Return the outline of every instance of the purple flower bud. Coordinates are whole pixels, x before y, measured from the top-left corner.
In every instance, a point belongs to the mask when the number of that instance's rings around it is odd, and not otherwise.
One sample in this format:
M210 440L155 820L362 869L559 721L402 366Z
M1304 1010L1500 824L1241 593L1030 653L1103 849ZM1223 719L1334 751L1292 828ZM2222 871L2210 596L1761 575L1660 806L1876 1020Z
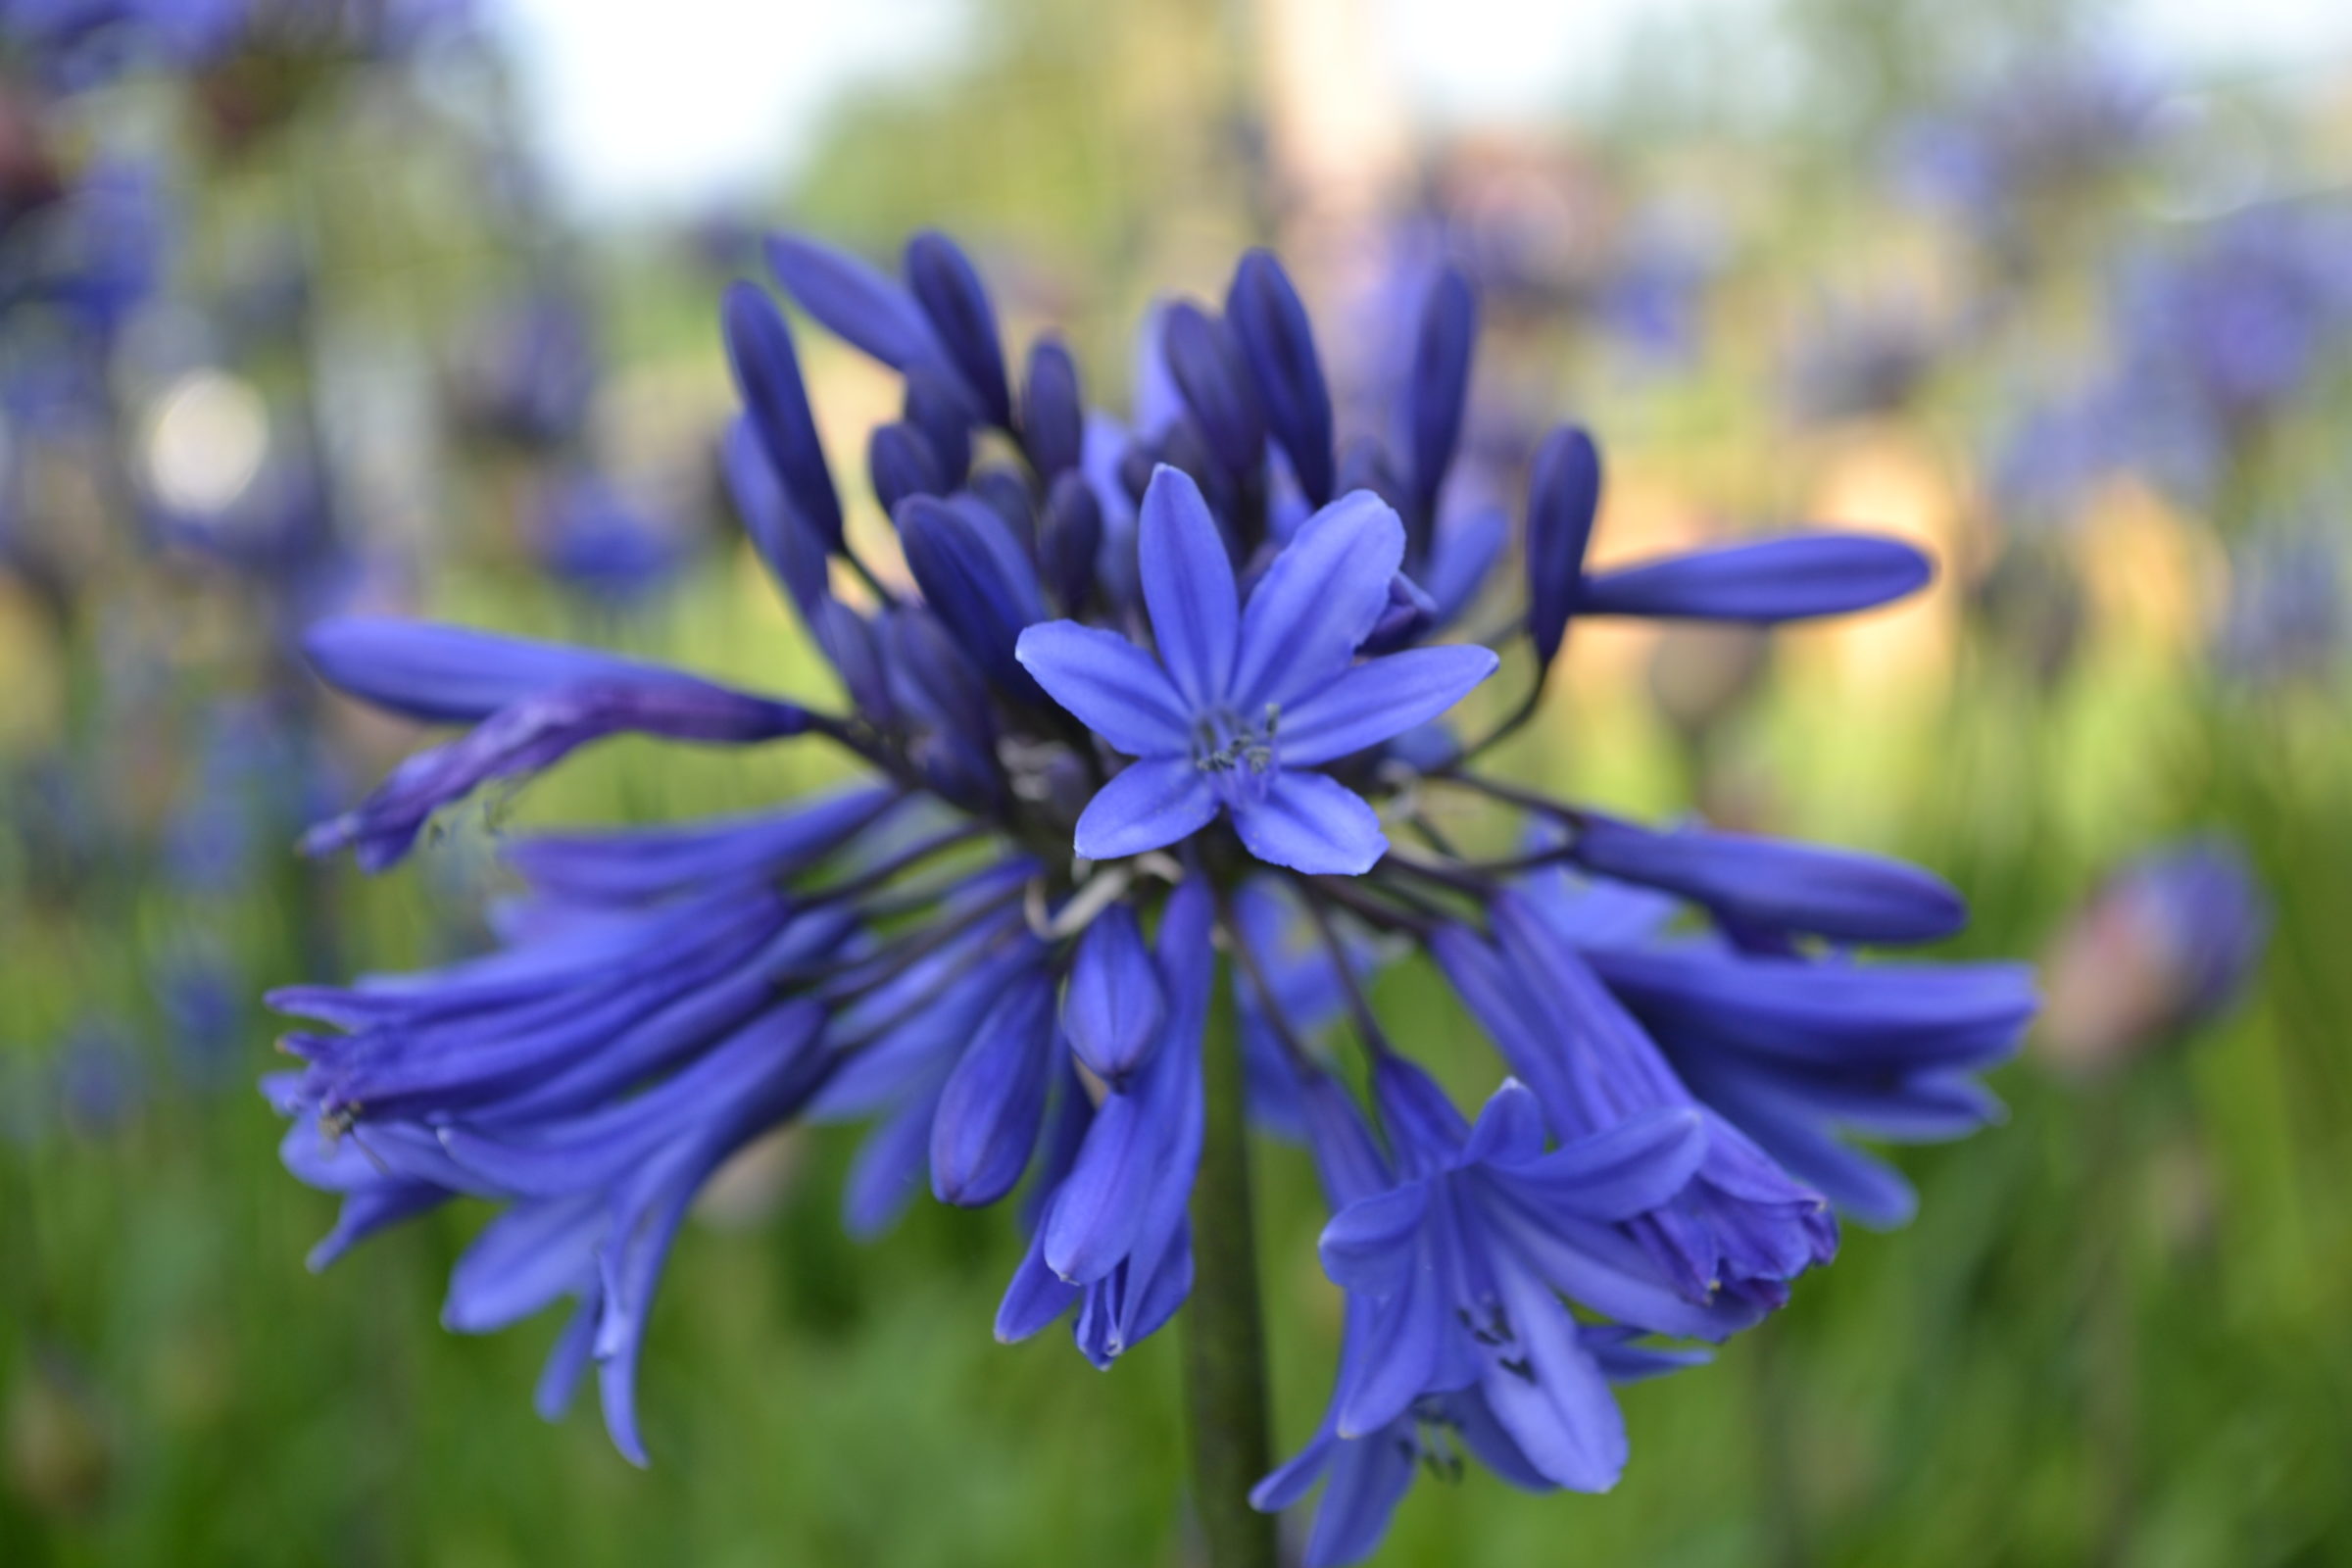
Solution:
M885 510L894 513L910 496L939 494L943 480L929 442L918 429L903 421L876 426L868 441L868 468L873 491Z
M1547 437L1535 456L1530 471L1526 542L1530 602L1528 628L1540 665L1548 666L1563 641L1571 614L1577 609L1586 554L1599 502L1602 473L1599 453L1591 436L1580 427L1563 425Z
M1411 442L1413 510L1426 518L1434 515L1439 489L1453 459L1463 423L1477 324L1477 304L1467 279L1450 266L1440 273L1425 303L1407 393L1407 419Z
M997 425L1010 427L1011 414L1005 365L996 318L984 286L971 262L952 239L934 229L917 233L906 245L904 261L908 282L932 328L967 387L976 395L987 417Z
M1031 349L1022 394L1020 437L1033 469L1046 483L1080 465L1083 452L1084 416L1076 367L1066 348L1056 338L1040 338Z
M1039 539L1040 571L1056 604L1067 613L1075 613L1094 585L1102 534L1102 511L1092 487L1081 473L1065 472L1053 483Z
M939 371L919 367L906 373L902 417L924 433L938 466L942 484L951 487L961 482L971 464L974 412L969 400L952 378Z
M1062 1026L1080 1059L1099 1077L1116 1085L1143 1064L1156 1045L1166 1013L1159 981L1134 913L1128 906L1118 904L1098 917L1080 940L1071 968L1062 1013Z
M827 592L828 569L826 545L803 519L778 483L773 466L747 417L737 416L722 439L721 466L740 519L766 566L805 615Z
M1285 270L1271 253L1255 249L1243 258L1227 295L1226 316L1246 354L1273 434L1282 447L1310 506L1321 507L1334 497L1333 411L1305 310Z
M905 371L926 364L945 367L944 355L922 311L906 288L858 257L801 236L780 232L767 236L764 247L769 268L779 284L804 310L838 336L894 368Z
M722 326L730 364L753 428L784 492L803 518L833 551L842 548L842 513L784 319L767 296L750 283L730 283L722 302Z
M932 1125L931 1157L933 1193L944 1202L978 1207L999 1200L1016 1185L1038 1141L1054 1063L1054 1024L1053 987L1045 972L1033 970L1012 982L983 1019L947 1081Z
M1933 575L1933 563L1913 545L1889 537L1844 533L1813 532L1704 550L1586 577L1576 602L1579 612L1766 623L1850 613L1886 604L1923 589Z
M1263 461L1266 436L1264 416L1248 364L1229 326L1187 301L1169 306L1163 323L1167 364L1192 416L1224 473L1237 480L1256 472Z

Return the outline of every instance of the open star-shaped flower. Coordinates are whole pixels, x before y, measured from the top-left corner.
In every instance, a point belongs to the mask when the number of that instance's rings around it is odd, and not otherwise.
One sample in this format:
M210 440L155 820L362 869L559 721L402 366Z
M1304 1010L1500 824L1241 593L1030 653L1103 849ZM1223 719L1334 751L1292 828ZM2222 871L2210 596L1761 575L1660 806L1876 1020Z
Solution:
M1114 632L1063 620L1026 628L1016 656L1047 693L1115 750L1137 759L1095 795L1076 824L1076 852L1090 859L1116 858L1175 844L1227 811L1242 842L1257 858L1307 873L1362 874L1389 847L1373 809L1352 789L1314 769L1363 752L1444 712L1497 667L1497 655L1478 645L1421 648L1357 662L1356 654L1386 608L1405 551L1404 528L1396 511L1367 491L1342 497L1303 521L1242 603L1225 539L1193 478L1165 465L1154 472L1142 505L1137 543L1141 583L1157 658Z

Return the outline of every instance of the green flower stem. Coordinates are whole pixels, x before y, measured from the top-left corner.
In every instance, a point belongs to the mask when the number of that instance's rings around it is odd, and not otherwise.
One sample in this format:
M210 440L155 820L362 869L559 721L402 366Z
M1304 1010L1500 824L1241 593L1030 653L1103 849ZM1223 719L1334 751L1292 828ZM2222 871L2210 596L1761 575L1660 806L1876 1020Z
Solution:
M1204 1124L1201 1156L1192 1203L1195 1281L1186 1315L1186 1373L1195 1502L1211 1568L1277 1568L1276 1520L1251 1508L1248 1492L1271 1467L1264 1370L1264 1342L1255 1254L1243 1071L1231 991L1233 970L1226 964L1203 1047Z

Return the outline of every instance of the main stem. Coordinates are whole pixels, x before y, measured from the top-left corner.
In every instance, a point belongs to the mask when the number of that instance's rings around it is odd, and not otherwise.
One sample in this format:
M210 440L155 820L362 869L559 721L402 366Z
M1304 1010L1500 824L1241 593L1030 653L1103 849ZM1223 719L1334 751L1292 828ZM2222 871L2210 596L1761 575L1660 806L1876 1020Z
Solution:
M1275 1520L1251 1508L1248 1493L1271 1468L1264 1374L1264 1349L1248 1157L1244 1075L1231 993L1232 968L1224 964L1203 1052L1204 1123L1201 1155L1191 1207L1196 1277L1187 1311L1187 1384L1195 1502L1212 1568L1277 1568Z

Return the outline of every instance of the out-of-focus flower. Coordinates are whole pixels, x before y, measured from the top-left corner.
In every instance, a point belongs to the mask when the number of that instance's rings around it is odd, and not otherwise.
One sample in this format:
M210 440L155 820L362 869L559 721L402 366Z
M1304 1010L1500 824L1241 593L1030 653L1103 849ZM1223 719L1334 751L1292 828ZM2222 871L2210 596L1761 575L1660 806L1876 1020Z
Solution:
M2338 535L2316 527L2269 531L2248 541L2237 553L2229 599L2215 639L2214 658L2225 673L2258 686L2274 687L2295 682L2325 683L2341 674L2352 621L2352 608L2346 601L2344 547Z
M1900 293L1826 298L1795 328L1785 370L1788 406L1800 420L1829 421L1890 413L1905 406L1946 354L1951 331L1921 299Z
M84 1137L100 1137L118 1130L137 1112L149 1090L145 1066L133 1045L118 1025L104 1019L85 1019L70 1030L57 1049L53 1068L57 1108L69 1128Z
M2242 210L2131 254L2111 294L2116 307L2112 332L2119 346L2112 395L2136 465L2202 498L2226 483L2260 430L2352 353L2352 214L2328 206L2282 203Z
M1893 172L1902 189L1952 212L1989 246L2015 257L2058 204L2093 198L2153 152L2160 123L2158 94L2149 83L2113 60L2061 52L2003 75L1998 83L1953 106L1919 117L1896 141Z
M2104 882L2061 932L2044 964L2047 1003L2039 1035L2043 1057L2062 1072L2086 1076L2114 1069L2145 1051L2179 1041L2225 1013L2240 996L2267 947L2270 907L2241 851L2228 839L2205 835L2148 852L2124 865Z
M646 601L671 583L687 559L689 542L677 529L612 482L592 472L573 472L558 475L540 496L526 532L535 554L551 577L594 599L616 607Z
M460 346L455 373L455 399L459 415L490 435L530 448L558 448L578 438L584 426L600 369L591 323L581 303L566 292L542 290L501 303L466 332Z

